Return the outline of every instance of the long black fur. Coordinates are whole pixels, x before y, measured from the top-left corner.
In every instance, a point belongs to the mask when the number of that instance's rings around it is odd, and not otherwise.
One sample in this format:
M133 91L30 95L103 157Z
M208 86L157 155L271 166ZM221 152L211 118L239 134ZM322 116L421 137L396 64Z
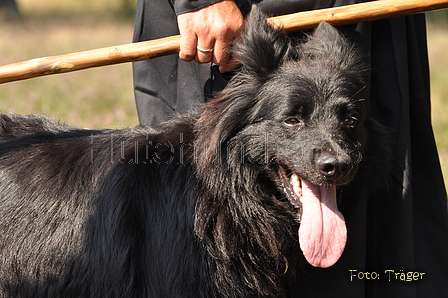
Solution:
M381 140L380 126L367 115L367 102L362 98L364 69L359 51L329 25L323 22L312 36L296 46L280 31L269 26L260 13L256 11L250 14L243 41L237 50L242 59L242 66L225 90L210 102L200 114L176 118L160 129L95 130L79 129L53 123L41 116L0 115L0 297L286 297L286 284L292 280L300 253L297 240L298 214L286 197L278 174L280 165L317 185L350 183L360 188L365 186L363 181L370 178L368 169L378 164L382 144L371 140ZM328 152L330 147L346 157L354 168L348 177L327 181L316 168L316 158ZM298 120L297 126L284 124L289 117ZM355 117L356 123L349 126L344 120Z

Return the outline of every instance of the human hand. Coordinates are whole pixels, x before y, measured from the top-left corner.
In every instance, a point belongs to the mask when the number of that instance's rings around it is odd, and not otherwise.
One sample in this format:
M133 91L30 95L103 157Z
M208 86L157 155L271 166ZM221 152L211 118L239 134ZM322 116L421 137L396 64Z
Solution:
M228 50L229 50L234 39L238 38L244 28L244 19L241 12L236 4L230 0L224 0L198 10L178 15L177 19L181 37L179 57L183 60L188 62L194 60L200 63L205 63L212 62L220 66L220 72L226 72L234 70L239 64Z

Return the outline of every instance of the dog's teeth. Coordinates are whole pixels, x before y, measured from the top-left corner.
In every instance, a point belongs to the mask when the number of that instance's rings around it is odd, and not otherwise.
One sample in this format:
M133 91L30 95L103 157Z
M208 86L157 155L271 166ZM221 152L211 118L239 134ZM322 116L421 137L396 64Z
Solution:
M290 177L290 182L293 187L293 189L298 198L300 198L302 195L301 179L295 174L292 174L291 179Z

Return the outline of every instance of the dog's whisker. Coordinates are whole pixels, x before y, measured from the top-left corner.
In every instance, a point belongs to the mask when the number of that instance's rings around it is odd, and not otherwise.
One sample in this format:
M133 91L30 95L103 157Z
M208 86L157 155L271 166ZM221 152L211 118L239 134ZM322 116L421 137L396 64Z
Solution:
M353 99L354 98L361 92L368 87L366 86L364 86L353 95L352 96L350 99ZM365 98L362 98L357 101L361 102L359 101L365 101Z

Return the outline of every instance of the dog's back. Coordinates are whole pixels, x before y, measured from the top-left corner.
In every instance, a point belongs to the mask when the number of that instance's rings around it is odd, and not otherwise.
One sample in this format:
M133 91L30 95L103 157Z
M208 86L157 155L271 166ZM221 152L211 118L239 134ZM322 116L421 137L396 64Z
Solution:
M157 295L171 297L200 295L208 286L199 286L207 276L202 253L192 238L194 200L190 191L194 189L191 169L181 155L188 146L180 143L179 136L170 139L166 131L160 132L151 129L143 130L96 130L78 129L53 123L45 117L35 116L1 115L0 173L0 297L136 297L151 295L142 293L155 286ZM186 275L175 274L174 267L181 263L188 264L184 270ZM191 126L185 125L189 129L177 127L176 132L186 137L191 133ZM142 285L148 280L154 285ZM194 281L186 280L193 276Z
M98 191L98 180L93 176L98 174L93 166L89 171L86 152L82 152L82 144L88 144L89 132L80 130L72 131L68 127L52 123L48 118L33 115L29 116L9 115L1 114L0 119L1 128L0 163L0 256L0 297L18 297L51 296L51 287L43 288L49 281L58 279L83 252L86 239L85 225L92 207L92 194ZM69 142L62 142L61 136L65 136Z
M39 115L32 115L24 116L16 114L0 114L0 141L21 137L26 135L30 135L35 133L48 132L55 132L68 129L65 126L56 124L46 117Z

